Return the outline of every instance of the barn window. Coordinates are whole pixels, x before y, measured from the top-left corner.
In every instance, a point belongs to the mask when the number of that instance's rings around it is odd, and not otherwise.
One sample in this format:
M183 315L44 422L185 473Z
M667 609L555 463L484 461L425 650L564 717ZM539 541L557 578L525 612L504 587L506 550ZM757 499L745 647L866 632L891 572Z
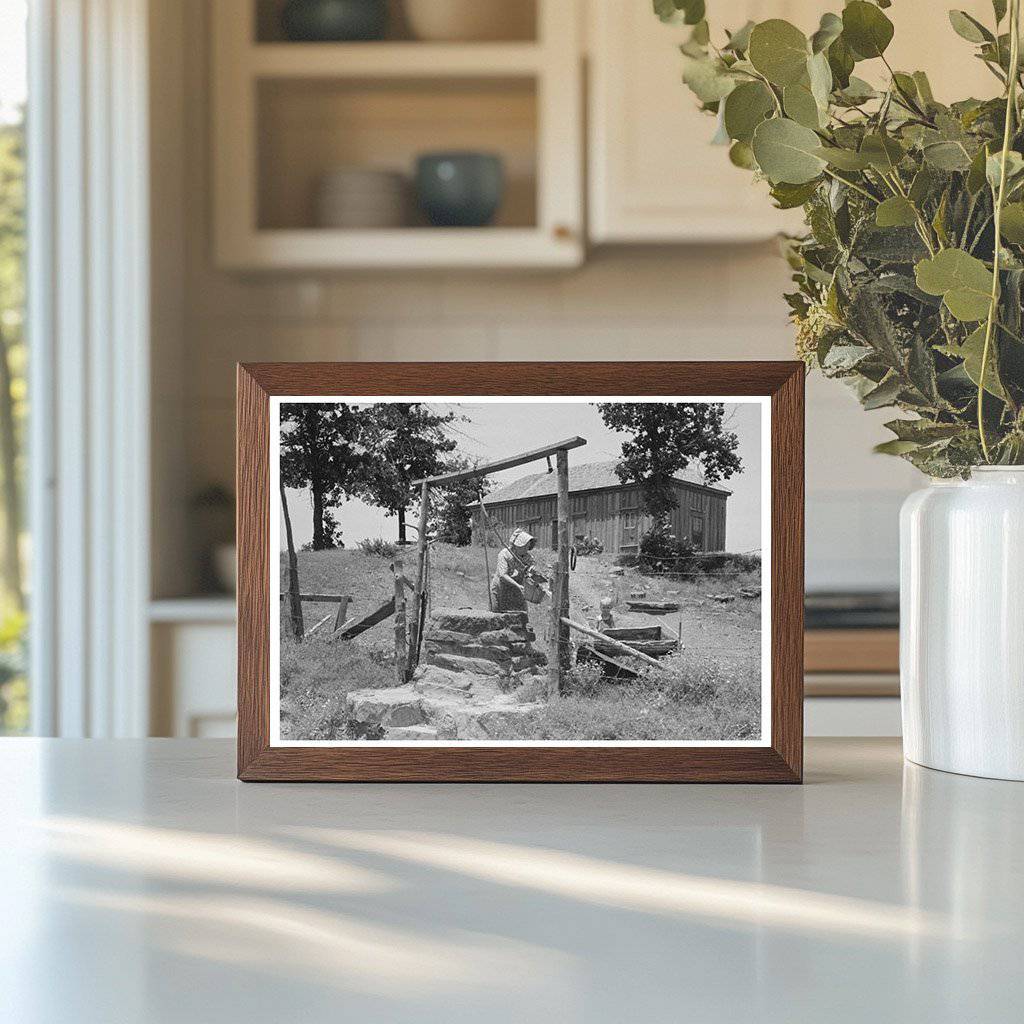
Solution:
M703 514L691 513L690 520L690 538L693 545L702 550L704 549L705 531L705 522Z

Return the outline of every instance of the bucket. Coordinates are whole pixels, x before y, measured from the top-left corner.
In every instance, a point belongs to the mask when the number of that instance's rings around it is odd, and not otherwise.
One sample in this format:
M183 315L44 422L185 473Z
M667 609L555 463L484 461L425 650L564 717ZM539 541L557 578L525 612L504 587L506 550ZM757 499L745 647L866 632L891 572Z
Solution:
M524 581L524 596L526 601L530 603L537 604L541 603L546 593L543 587L532 575L528 575Z

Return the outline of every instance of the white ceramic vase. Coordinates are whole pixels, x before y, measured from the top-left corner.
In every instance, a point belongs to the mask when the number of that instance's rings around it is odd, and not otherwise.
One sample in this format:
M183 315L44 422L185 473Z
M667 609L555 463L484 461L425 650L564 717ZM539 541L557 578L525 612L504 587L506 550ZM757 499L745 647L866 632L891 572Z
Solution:
M908 497L901 512L901 629L900 654L904 753L908 759L921 765L955 773L1024 781L1024 467L986 467L975 469L970 481L937 481Z

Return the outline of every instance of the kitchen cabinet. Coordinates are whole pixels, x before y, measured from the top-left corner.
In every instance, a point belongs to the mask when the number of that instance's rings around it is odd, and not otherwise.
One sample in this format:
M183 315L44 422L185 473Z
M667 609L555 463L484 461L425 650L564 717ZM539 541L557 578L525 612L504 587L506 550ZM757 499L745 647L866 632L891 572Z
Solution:
M418 41L405 32L374 42L294 42L282 38L275 0L219 0L211 7L214 254L217 266L230 269L299 269L465 267L562 267L578 265L583 259L583 170L580 0L520 0L535 8L533 38L477 42ZM324 179L338 171L400 172L409 191L418 154L464 150L494 152L502 158L507 183L494 224L468 228L432 227L411 201L401 226L326 227L317 217L315 197Z
M753 182L751 174L730 164L725 148L709 145L716 128L714 119L699 111L695 100L682 82L678 45L688 37L689 27L661 24L645 0L590 0L587 14L589 98L588 121L589 231L593 243L697 243L759 240L803 226L800 211L776 211L769 201L766 184ZM998 84L973 56L971 45L955 36L944 11L922 3L901 3L886 10L897 28L889 56L894 67L928 71L936 97L941 100L993 95ZM843 7L806 0L738 0L709 6L714 32L773 17L788 19L809 34L816 28L822 11ZM988 0L973 0L961 6L988 24L993 16ZM858 66L858 74L869 79L887 74L879 61Z

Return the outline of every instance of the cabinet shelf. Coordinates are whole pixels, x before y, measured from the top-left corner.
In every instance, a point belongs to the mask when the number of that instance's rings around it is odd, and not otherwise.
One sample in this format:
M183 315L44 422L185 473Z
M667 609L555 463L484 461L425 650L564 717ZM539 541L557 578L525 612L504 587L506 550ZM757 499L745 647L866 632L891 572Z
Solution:
M464 229L413 227L393 230L341 230L323 229L267 230L256 232L235 251L229 248L221 251L224 266L253 269L270 269L284 265L298 269L322 269L342 266L408 269L437 267L474 268L497 268L511 263L523 267L570 267L579 264L578 241L572 235L544 237L534 228L486 228Z
M406 40L358 43L294 43L252 32L253 14L274 9L255 0L220 0L213 6L212 105L214 246L217 265L234 270L466 267L567 267L581 264L584 254L582 195L582 61L578 0L538 0L535 37L526 41L441 43ZM411 183L418 156L447 149L498 153L505 166L506 192L492 226L457 230L426 227L422 211L409 209L409 227L370 230L321 228L315 200L323 180L336 169L355 166L399 172Z
M254 78L354 78L435 78L529 76L539 74L543 68L544 50L535 43L461 43L386 42L382 43L267 43L251 45L244 54L245 67Z

